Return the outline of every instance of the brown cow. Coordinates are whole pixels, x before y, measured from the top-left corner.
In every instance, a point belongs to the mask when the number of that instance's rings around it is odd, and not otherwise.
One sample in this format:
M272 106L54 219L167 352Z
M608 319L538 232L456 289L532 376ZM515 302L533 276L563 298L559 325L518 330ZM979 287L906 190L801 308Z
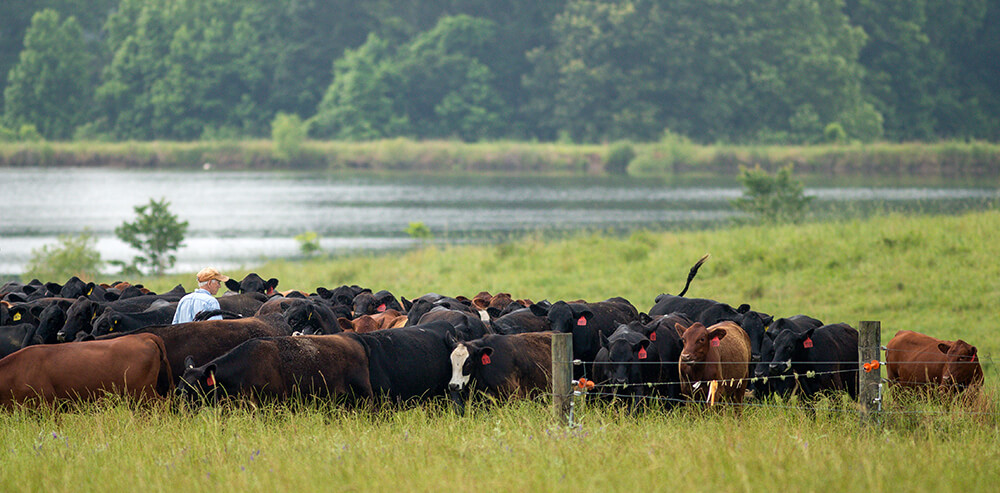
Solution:
M107 392L128 395L137 398L151 398L168 395L172 384L172 375L163 340L154 334L137 334L109 340L78 342L53 345L39 345L27 347L0 360L0 407L37 399L47 403L58 399L81 399L88 400L100 397Z
M408 319L406 315L401 313L394 309L388 309L382 312L372 315L363 315L352 320L344 317L338 317L338 324L343 331L352 331L358 333L365 333L392 328L404 327Z
M745 331L732 321L724 321L707 328L702 324L697 322L686 328L678 322L675 327L684 346L678 362L681 385L681 393L695 400L705 400L713 404L718 399L738 403L742 402L747 385L748 362L750 361L750 341Z
M887 371L889 381L911 388L931 385L946 390L962 390L971 386L979 386L983 383L984 375L977 356L977 348L960 339L955 341L942 340L923 334L907 330L899 330L886 346L886 355Z

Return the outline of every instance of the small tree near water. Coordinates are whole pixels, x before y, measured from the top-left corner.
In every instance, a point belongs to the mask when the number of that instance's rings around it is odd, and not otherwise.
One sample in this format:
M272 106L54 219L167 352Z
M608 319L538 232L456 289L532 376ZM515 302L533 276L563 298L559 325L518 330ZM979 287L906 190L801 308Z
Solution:
M115 262L124 266L125 270L137 270L141 272L143 268L148 268L151 274L160 275L175 263L176 257L171 253L182 247L188 226L188 221L178 221L177 216L168 211L169 203L163 197L159 202L151 198L148 204L133 207L137 216L135 221L123 223L114 230L119 239L143 253L134 257L131 265L125 266L123 262Z
M766 222L794 222L802 219L806 207L813 197L804 196L804 187L802 183L792 178L792 164L782 168L772 175L758 166L751 169L741 166L739 179L745 189L741 198L733 200L732 204L738 209Z
M95 279L100 272L102 264L100 252L96 249L97 239L90 230L85 230L79 235L59 235L57 245L45 245L38 249L33 249L31 258L26 267L24 278L61 280L76 276L82 279Z

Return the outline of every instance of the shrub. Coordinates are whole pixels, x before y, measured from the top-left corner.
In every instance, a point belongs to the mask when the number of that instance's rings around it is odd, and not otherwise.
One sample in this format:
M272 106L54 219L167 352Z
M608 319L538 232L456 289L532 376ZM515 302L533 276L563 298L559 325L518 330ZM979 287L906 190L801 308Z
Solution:
M272 128L271 132L274 145L274 154L276 158L287 161L297 158L301 152L301 147L307 135L307 127L298 115L282 113L279 112L272 122Z
M20 127L18 134L18 138L20 141L33 142L40 141L44 140L42 136L35 125L31 124L25 124Z
M749 214L759 220L767 222L792 222L799 221L803 217L806 205L813 199L804 195L804 187L801 182L792 179L792 172L793 166L789 164L781 169L773 176L761 169L759 165L752 169L741 166L739 179L745 189L741 198L733 200L732 204L738 209Z
M319 236L315 231L308 231L295 236L294 239L299 243L299 247L302 254L308 257L315 255L321 250Z
M425 240L432 239L433 235L429 227L422 222L410 222L405 231L411 237L416 239Z
M832 143L844 143L847 139L847 135L842 125L836 122L831 122L824 129L823 134L825 142Z
M57 245L45 245L39 249L33 249L31 258L26 267L25 277L40 279L67 279L74 276L84 279L93 279L99 274L103 264L100 253L96 248L97 239L89 230L85 230L80 235L59 235Z
M621 141L611 145L607 153L605 168L608 173L623 175L627 173L629 163L635 158L636 154L631 143L626 141Z
M137 217L134 222L125 222L115 229L115 234L123 241L144 254L133 257L132 264L127 266L120 262L112 262L125 268L141 271L144 265L155 275L159 275L175 264L176 258L172 253L181 247L188 227L188 221L178 221L176 216L168 211L169 203L162 197L160 201L150 199L148 204L134 207Z

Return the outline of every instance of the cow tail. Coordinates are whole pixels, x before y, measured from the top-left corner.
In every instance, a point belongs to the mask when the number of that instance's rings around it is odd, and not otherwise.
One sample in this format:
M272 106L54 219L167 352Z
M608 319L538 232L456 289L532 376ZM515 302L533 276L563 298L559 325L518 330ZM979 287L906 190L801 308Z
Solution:
M155 341L160 354L160 368L157 379L156 388L157 393L164 397L169 397L171 391L173 386L173 379L171 366L167 358L167 354L164 342L159 336L155 336Z
M704 262L709 258L710 254L707 253L699 259L694 266L690 269L685 286L678 296L683 297L687 292L692 281L695 277L699 269Z

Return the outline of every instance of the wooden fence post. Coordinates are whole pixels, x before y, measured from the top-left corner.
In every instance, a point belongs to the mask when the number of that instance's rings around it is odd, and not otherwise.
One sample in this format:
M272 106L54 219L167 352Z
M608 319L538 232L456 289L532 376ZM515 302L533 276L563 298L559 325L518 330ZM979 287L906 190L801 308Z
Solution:
M880 400L881 368L866 373L864 366L872 361L881 361L881 334L879 321L859 321L859 369L858 396L860 407L860 419L863 424L870 424L876 421L881 403Z
M572 333L553 333L551 341L552 381L552 406L553 414L557 422L568 424L573 396L572 389L573 370L572 365Z

